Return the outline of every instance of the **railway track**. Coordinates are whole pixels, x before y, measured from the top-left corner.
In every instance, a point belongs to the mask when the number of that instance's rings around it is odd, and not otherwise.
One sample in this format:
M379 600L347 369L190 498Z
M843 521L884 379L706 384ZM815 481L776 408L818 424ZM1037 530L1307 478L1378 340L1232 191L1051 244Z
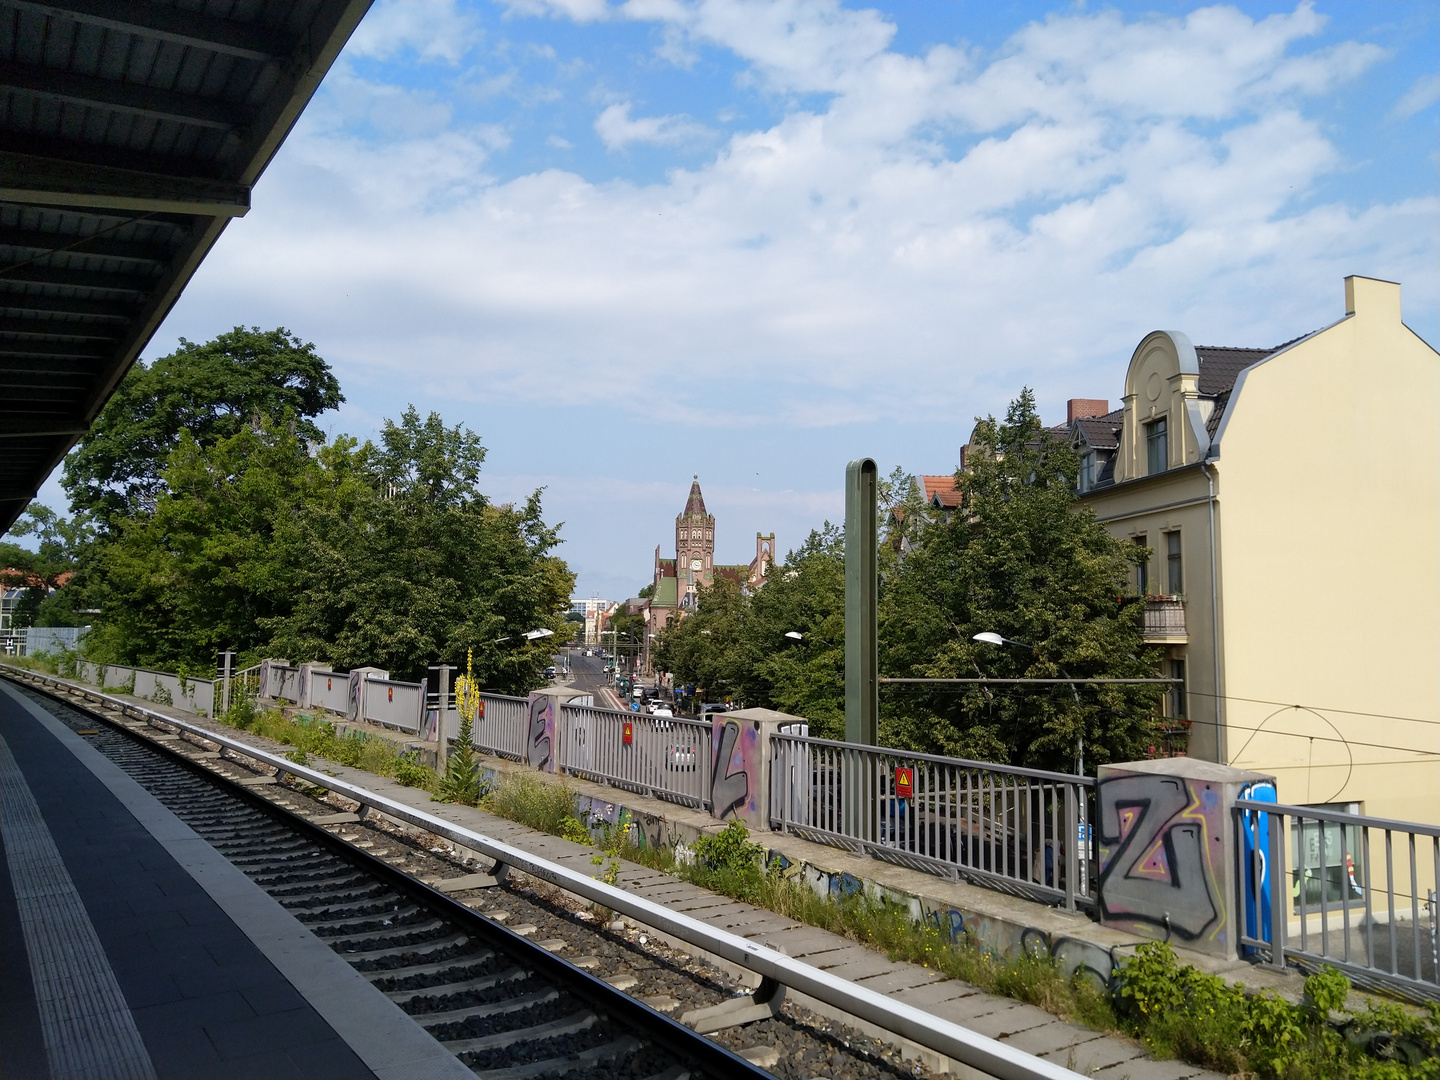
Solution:
M484 1080L519 1080L562 1076L575 1080L676 1080L767 1075L750 1063L562 958L549 949L423 884L378 856L300 816L306 796L286 790L287 807L206 768L215 758L192 760L182 747L151 743L110 717L25 687L43 707L85 737L364 976Z
M745 993L737 980L646 935L642 926L601 925L587 905L536 882L510 882L450 896L424 883L471 873L443 840L418 838L378 818L365 822L239 761L106 707L50 691L29 681L11 681L110 758L358 970L479 1076L500 1080L562 1076L576 1080L672 1080L775 1075L796 1080L882 1080L926 1074L893 1046L789 1004L775 1017L702 1036L666 1015L723 1003Z

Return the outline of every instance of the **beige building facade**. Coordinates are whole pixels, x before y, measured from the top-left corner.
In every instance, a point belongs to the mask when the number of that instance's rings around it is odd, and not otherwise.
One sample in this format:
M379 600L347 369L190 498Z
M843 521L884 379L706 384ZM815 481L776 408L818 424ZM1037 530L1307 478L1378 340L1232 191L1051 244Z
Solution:
M1081 497L1114 535L1151 549L1134 585L1146 602L1146 637L1164 649L1163 674L1185 681L1167 701L1167 713L1190 724L1189 754L1276 776L1280 802L1351 809L1373 816L1440 824L1440 354L1402 323L1400 285L1361 277L1345 279L1345 313L1335 324L1272 349L1197 348L1182 333L1157 331L1139 342L1126 373L1121 409L1071 422L1071 439L1082 457Z

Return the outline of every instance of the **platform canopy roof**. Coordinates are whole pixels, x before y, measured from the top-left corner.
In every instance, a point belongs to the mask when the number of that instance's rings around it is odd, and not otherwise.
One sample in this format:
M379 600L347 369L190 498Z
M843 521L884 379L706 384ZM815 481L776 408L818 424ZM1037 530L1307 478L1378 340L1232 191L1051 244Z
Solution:
M247 213L251 191L371 2L360 0L0 0L0 534L12 524L54 468L89 427L231 219Z

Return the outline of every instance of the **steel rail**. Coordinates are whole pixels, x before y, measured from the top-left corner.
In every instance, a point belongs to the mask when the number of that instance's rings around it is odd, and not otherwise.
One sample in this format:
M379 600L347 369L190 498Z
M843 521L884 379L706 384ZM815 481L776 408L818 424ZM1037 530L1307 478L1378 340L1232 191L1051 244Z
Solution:
M374 809L398 821L417 827L507 866L610 909L803 994L871 1023L1001 1080L1081 1080L1078 1073L838 977L690 917L431 814L195 724L158 713L86 687L35 672L22 672L111 704L124 711L178 729L276 769L277 775L290 775ZM5 670L19 673L23 670L1 665Z

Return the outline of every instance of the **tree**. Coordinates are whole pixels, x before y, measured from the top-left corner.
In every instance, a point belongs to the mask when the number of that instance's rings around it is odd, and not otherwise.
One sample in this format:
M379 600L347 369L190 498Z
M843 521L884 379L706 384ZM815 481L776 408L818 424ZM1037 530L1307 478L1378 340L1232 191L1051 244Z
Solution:
M656 654L656 666L674 673L679 681L703 686L706 699L734 697L749 705L776 709L808 718L814 734L830 737L843 736L843 617L844 597L843 540L837 528L827 523L822 531L812 532L804 545L788 554L784 563L772 568L764 586L749 596L730 580L721 578L701 592L696 612L662 632ZM793 631L802 635L798 642L786 636Z
M517 694L541 685L551 653L548 639L525 640L527 630L561 627L575 577L552 552L559 542L558 528L544 524L538 489L520 506L492 506L476 487L485 452L477 436L461 427L447 428L433 412L423 422L412 406L397 423L386 422L379 446L342 441L319 452L323 490L277 526L281 589L294 600L288 611L263 620L277 654L300 659L323 659L341 666L379 665L401 678L420 678L428 663L461 657L473 649L475 675L482 685Z
M114 519L112 534L99 545L95 591L102 614L88 638L87 650L94 658L172 670L213 668L217 652L235 648L248 660L263 650L268 638L263 622L289 611L294 599L285 589L286 568L276 544L277 522L290 522L305 504L330 492L318 464L284 418L277 422L263 421L204 447L184 431L161 476L164 484L150 512Z
M316 443L325 438L312 419L344 401L338 382L313 347L285 329L235 328L204 345L181 339L179 349L147 366L138 362L126 376L93 425L66 459L61 481L75 509L91 513L106 526L114 515L130 515L153 507L165 487L161 471L186 430L200 447L210 447L261 417L292 416L295 436Z
M15 544L0 542L0 586L23 589L14 611L15 626L82 626L85 618L77 609L81 590L71 584L92 537L92 531L82 514L66 519L42 504L32 502L8 535L36 537L36 549L32 551Z
M1143 643L1140 607L1118 603L1140 551L1111 537L1074 495L1078 463L1069 445L1044 431L1027 388L1010 407L1002 424L991 418L978 423L970 471L959 475L962 504L950 520L929 525L882 588L880 642L882 671L893 676L1043 678L1154 677L1159 655ZM1140 758L1153 741L1153 719L1161 692L1154 685L1057 686L894 689L882 700L882 734L894 744L986 760L1073 771L1079 737L1084 736L1087 770L1099 763ZM976 643L972 636L985 630L1034 646L1033 651Z

